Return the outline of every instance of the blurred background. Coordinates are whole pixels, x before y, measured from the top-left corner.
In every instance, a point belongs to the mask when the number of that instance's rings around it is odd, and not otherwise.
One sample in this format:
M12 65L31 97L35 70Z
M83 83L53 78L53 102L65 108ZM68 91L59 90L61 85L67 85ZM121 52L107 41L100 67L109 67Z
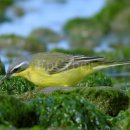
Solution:
M89 56L104 56L108 60L116 60L120 61L125 60L130 60L130 0L67 0L2 0L0 4L0 56L2 61L7 67L10 62L14 57L25 56L36 52L55 51L73 54L83 54ZM108 69L104 71L106 73L111 76L117 77L122 80L122 78L124 82L125 80L129 81L130 73L130 66L125 66L112 69Z

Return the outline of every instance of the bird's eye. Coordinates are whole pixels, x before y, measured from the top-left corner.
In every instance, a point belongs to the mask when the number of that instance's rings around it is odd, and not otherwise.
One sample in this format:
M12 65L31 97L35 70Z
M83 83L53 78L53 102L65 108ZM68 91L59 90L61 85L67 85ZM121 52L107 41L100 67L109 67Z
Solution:
M14 73L18 71L19 69L20 68L15 68L11 71Z

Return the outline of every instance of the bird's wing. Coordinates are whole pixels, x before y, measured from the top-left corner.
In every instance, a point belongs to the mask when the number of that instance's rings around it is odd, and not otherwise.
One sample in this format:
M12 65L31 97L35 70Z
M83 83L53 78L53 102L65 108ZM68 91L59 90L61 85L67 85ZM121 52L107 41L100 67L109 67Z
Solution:
M84 66L90 63L100 62L103 61L104 58L100 57L91 57L77 56L72 56L71 58L63 62L57 66L55 66L51 71L50 69L49 74L53 74L57 73L71 69L79 67Z
M90 63L100 62L104 60L104 58L102 57L91 57L81 56L83 55L77 56L69 55L61 53L45 53L44 55L40 54L42 55L39 54L39 57L42 57L43 60L41 60L43 61L39 60L41 63L42 67L44 67L46 71L50 74L53 74L68 70L73 68L77 68L78 67L83 66Z

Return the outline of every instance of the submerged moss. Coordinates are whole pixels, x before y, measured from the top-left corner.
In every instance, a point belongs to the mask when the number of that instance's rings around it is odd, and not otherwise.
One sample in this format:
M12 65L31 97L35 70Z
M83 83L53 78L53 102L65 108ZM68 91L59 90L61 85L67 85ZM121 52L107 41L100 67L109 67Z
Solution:
M110 123L107 119L107 116L103 114L95 108L95 106L90 103L82 96L78 94L73 93L65 94L53 93L52 95L44 96L46 95L40 96L32 100L32 105L33 103L35 107L38 115L39 115L39 125L46 127L44 128L53 127L66 127L70 126L75 127L82 129L106 129L106 130L111 128L111 124Z
M94 87L97 86L95 87L100 86L111 86L109 87L113 86L113 82L111 78L102 73L95 73L93 74L92 74L88 76L87 76L78 84L76 85L79 87Z
M24 93L25 92L32 90L36 87L37 87L37 86L33 84L33 83L22 77L17 77L19 76L15 77L12 77L4 81L3 82L0 86L0 93L5 94L14 95L15 93L15 95ZM0 76L0 79L4 78L2 77L4 76Z

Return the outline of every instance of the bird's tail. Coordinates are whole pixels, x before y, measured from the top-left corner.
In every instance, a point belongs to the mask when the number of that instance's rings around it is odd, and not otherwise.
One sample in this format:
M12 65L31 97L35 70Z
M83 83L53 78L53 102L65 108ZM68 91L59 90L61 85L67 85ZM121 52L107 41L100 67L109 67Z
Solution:
M104 69L106 68L119 66L126 65L130 65L130 61L120 61L118 62L105 62L96 66L92 69L96 70L94 71Z

